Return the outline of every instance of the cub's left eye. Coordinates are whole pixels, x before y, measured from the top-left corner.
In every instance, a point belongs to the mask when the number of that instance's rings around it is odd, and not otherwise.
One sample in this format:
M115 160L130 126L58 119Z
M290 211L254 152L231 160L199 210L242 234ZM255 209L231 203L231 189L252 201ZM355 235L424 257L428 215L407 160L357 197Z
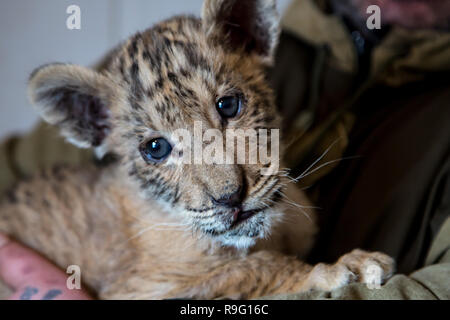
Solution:
M172 146L170 144L166 139L162 138L155 138L145 143L140 147L140 151L144 159L148 162L157 162L161 161L166 158L170 154L172 150Z
M232 118L239 114L239 113L241 109L241 100L239 97L235 96L226 96L228 97L223 97L218 100L216 104L216 108L220 115L224 118Z

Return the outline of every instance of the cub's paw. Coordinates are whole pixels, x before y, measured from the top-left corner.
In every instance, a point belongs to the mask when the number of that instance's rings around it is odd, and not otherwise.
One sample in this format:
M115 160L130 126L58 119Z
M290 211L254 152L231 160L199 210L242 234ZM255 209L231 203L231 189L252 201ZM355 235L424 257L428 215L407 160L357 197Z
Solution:
M366 283L368 287L372 289L377 288L393 275L395 268L395 263L393 259L387 255L379 252L368 252L358 249L356 249L351 252L344 255L333 265L321 264L315 265L309 276L310 287L321 290L331 291L353 282L357 282Z

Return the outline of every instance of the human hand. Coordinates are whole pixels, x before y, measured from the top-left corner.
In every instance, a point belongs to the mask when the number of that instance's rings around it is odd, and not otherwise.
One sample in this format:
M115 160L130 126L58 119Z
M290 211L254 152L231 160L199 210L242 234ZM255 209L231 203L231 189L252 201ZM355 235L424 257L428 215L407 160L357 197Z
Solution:
M38 254L27 248L11 240L0 232L0 278L15 292L8 298L11 300L88 300L92 298L84 291L76 289L72 290L68 289L66 284L67 276L65 273Z

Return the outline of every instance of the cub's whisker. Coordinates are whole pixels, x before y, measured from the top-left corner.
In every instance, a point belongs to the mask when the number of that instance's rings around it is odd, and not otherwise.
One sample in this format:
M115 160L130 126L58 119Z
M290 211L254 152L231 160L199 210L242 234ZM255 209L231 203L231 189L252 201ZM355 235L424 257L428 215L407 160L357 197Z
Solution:
M338 138L323 152L321 156L317 159L301 174L297 177L298 178L293 179L297 181L304 177L304 175L308 173L308 171L312 168L321 160L326 156L331 149L340 139L341 138Z
M300 180L310 175L324 167L331 164L342 161L343 160L349 160L359 158L361 158L361 156L352 156L348 157L345 157L333 160L327 162L322 164L306 174L302 175L296 179Z

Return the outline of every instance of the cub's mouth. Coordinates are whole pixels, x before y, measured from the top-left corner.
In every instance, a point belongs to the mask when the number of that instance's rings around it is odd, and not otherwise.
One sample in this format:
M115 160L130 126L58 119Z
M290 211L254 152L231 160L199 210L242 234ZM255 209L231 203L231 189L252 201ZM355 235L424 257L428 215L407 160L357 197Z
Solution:
M275 207L278 203L281 196L275 191L270 197L263 197L255 199L251 199L243 204L237 204L233 207L224 208L224 206L208 207L208 213L204 217L200 214L206 211L197 210L193 222L196 229L201 232L226 246L233 246L237 248L247 248L253 245L259 239L265 238L270 234L273 224L278 222L277 218L280 214ZM271 204L266 204L264 200L270 200Z
M242 211L242 209L236 209L236 212L234 213L235 219L234 217L234 221L231 226L230 229L232 229L248 220L260 212L264 210L264 208L262 208L258 209L250 210L246 211Z
M249 210L243 210L242 206L237 207L232 209L231 217L232 217L230 226L229 227L230 230L236 228L260 213L275 206L279 201L281 197L281 193L277 190L278 191L274 192L270 198L271 204L260 208L256 208Z

